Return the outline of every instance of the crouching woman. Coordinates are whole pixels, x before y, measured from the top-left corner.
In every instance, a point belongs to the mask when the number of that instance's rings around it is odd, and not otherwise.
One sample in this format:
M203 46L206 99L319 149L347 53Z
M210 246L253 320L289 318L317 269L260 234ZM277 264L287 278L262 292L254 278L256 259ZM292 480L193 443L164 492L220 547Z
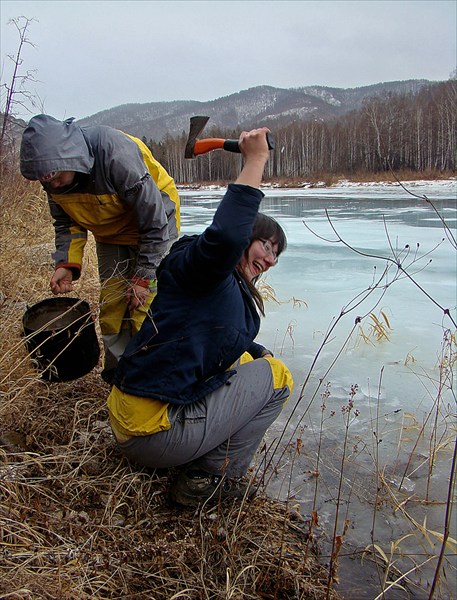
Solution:
M201 235L185 236L175 243L157 271L158 285L157 294L139 333L132 339L118 365L108 403L112 428L122 453L132 461L148 467L182 467L171 489L171 499L181 504L192 506L211 497L242 497L252 489L245 476L265 432L278 416L292 389L293 383L289 370L265 348L254 341L259 331L263 302L255 284L260 275L275 265L286 244L285 233L275 220L258 212L264 194L258 189L269 154L265 127L240 134L239 144L245 164L235 183L230 184L215 213L212 223Z

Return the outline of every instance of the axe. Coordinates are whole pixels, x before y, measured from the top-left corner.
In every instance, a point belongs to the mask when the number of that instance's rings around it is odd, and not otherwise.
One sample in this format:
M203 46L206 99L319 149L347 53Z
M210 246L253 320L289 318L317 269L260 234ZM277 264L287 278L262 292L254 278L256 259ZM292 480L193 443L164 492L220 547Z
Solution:
M194 116L190 118L190 127L189 134L185 149L184 155L186 159L190 159L202 154L209 152L216 149L222 149L231 152L240 153L241 151L237 140L218 138L197 139L198 135L201 133L209 119L207 116ZM270 150L275 148L274 139L272 135L269 131L267 137L268 146Z

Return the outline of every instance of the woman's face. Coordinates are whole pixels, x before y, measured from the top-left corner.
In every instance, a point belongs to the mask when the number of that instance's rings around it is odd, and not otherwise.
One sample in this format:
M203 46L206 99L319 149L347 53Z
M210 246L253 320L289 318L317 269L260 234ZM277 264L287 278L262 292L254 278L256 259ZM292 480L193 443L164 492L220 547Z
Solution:
M237 269L242 272L245 278L251 281L266 271L277 263L277 254L278 245L271 240L263 239L257 239L252 242L240 261Z

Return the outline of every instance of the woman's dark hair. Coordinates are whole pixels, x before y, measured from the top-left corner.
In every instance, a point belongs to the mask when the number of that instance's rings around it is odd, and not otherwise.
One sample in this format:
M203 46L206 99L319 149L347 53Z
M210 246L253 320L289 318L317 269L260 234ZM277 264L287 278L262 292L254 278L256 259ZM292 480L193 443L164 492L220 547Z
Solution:
M273 244L277 244L277 249L276 256L279 257L282 252L287 248L287 241L286 236L282 228L275 219L262 213L258 213L255 220L253 230L250 238L250 242L249 246L256 240L271 240ZM256 285L256 284L260 276L251 281L246 281L256 304L263 316L265 315L264 310L264 304L262 296L256 286ZM246 249L248 253L249 247Z
M273 244L277 244L277 257L287 248L287 241L286 236L282 228L275 219L262 213L258 213L255 220L252 234L250 239L250 243L258 239L271 240Z

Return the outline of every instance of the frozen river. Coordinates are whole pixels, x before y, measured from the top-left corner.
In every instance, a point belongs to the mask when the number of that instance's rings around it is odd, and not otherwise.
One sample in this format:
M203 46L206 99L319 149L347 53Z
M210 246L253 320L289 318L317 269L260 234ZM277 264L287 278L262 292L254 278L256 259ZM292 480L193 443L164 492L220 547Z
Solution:
M443 370L443 339L455 334L456 313L456 182L415 183L405 185L411 194L398 185L366 185L290 190L266 189L261 211L276 217L287 233L288 248L264 280L270 296L258 341L268 347L290 367L295 381L295 391L280 418L268 432L269 454L278 446L271 463L275 468L268 487L271 493L287 499L306 516L314 509L318 515L323 538L345 533L340 558L341 591L353 598L375 598L382 588L373 561L364 560L364 574L355 593L353 575L360 570L360 551L374 543L388 553L391 541L407 536L398 546L403 555L396 566L403 571L413 568L408 596L397 589L385 598L427 598L427 583L433 576L439 544L436 536L419 534L417 524L427 518L427 528L441 533L455 436L455 389L450 368ZM182 191L182 234L200 233L209 222L225 190ZM449 582L440 592L445 599L456 593ZM347 407L352 394L354 407L348 412ZM380 485L381 478L393 494ZM412 567L428 560L419 570ZM342 532L346 520L349 530Z

